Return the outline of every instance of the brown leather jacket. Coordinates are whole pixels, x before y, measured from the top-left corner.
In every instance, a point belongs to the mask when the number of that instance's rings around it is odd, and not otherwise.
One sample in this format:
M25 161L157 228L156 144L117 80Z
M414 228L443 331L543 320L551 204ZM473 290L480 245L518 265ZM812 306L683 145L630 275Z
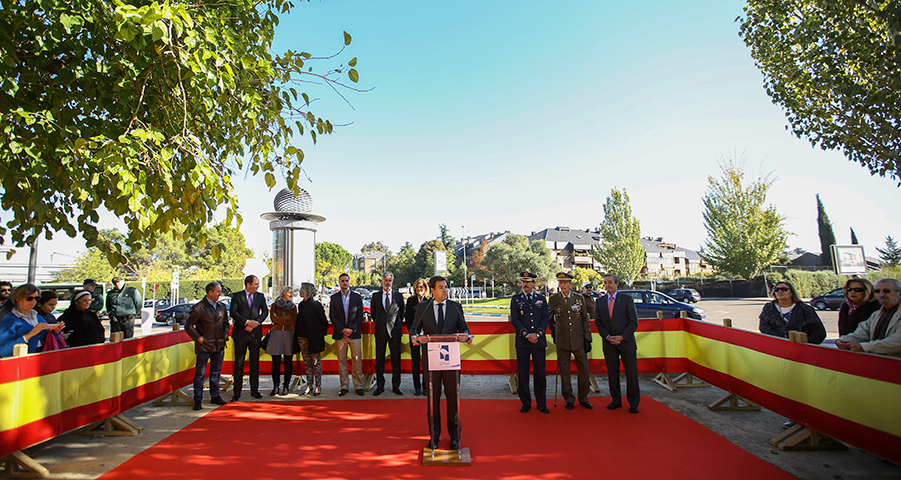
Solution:
M202 352L215 353L225 349L228 339L229 328L228 311L224 304L216 301L215 307L204 297L191 308L185 327L185 331L195 342L195 353ZM204 338L202 344L197 342L200 337Z
M269 316L273 330L293 331L295 330L297 315L297 307L292 303L286 308L280 308L279 305L280 301L275 301L270 307L270 312Z

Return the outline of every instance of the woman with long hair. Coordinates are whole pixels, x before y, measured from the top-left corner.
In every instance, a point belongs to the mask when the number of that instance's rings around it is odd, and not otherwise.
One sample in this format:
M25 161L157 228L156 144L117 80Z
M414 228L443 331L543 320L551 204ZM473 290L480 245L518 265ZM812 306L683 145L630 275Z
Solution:
M14 346L18 344L28 344L28 354L39 352L48 331L60 332L63 326L48 324L37 312L34 307L40 298L40 291L35 285L26 283L15 288L12 293L10 299L16 306L0 320L0 358L9 357L13 355Z
M772 291L773 301L765 304L759 316L759 329L761 333L784 338L788 338L789 332L793 330L807 333L808 343L815 344L820 344L826 339L826 330L820 318L813 308L802 301L793 285L786 281L777 282Z
M293 289L289 286L282 286L275 302L271 305L269 317L272 323L268 344L264 350L272 357L271 372L273 383L273 389L269 396L282 395L287 395L293 373L293 362L295 338L295 321L297 314L297 308L293 301ZM284 358L284 384L280 387L280 375L282 360Z
M424 278L419 278L413 283L412 288L413 294L408 297L405 309L405 325L409 331L412 326L417 306L421 303L428 300L429 296L429 291L427 282ZM418 345L410 345L412 369L412 376L414 387L414 395L418 396L422 395L421 381L422 371L421 363L422 347Z
M847 280L844 286L843 291L846 301L840 307L838 318L838 332L840 336L853 333L861 322L868 319L873 313L881 308L880 304L876 301L873 284L868 280L860 278L852 278Z

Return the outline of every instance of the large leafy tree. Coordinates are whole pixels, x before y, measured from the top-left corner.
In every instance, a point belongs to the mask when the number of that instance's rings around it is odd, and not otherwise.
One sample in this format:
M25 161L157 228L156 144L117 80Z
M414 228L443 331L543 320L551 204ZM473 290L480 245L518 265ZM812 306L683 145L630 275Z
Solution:
M831 246L836 244L836 240L832 225L818 194L816 195L817 205L817 218L818 230L821 247L821 257L824 266L832 266L833 263Z
M387 260L387 270L392 272L395 276L395 287L404 287L408 283L412 284L419 277L417 272L414 271L416 259L416 251L410 242L406 242L401 248L396 255L389 256Z
M826 1L776 0L748 0L741 22L740 33L764 76L765 87L772 100L784 108L792 133L826 149L841 149L850 160L861 163L873 174L901 180L901 42L899 38L901 11L897 1L830 0Z
M545 283L560 271L560 267L543 240L537 240L530 243L527 237L520 235L510 234L502 241L489 248L480 265L493 277L496 283L508 283L514 286L519 278L520 272L527 271L534 273L538 276L538 283Z
M318 242L315 248L316 270L316 277L319 282L326 285L337 285L339 274L350 272L353 259L353 255L340 245L328 242Z
M285 175L289 188L296 188L304 151L291 143L294 136L308 134L312 140L333 131L333 124L310 111L310 96L293 88L298 84L326 84L337 92L357 81L356 57L340 65L339 54L319 58L305 52L271 53L278 15L288 13L293 5L289 0L244 0L161 2L146 0L3 0L0 10L0 122L0 204L13 215L0 228L0 236L9 232L15 245L29 245L42 234L49 239L56 230L75 236L80 230L89 248L97 247L114 264L126 262L126 251L155 246L157 234L181 225L186 235L204 240L204 227L219 207L224 207L227 225L240 220L231 178L243 170L263 175L270 188L276 184L276 173ZM99 208L114 213L127 227L123 243L110 242L98 232ZM345 32L344 46L352 40Z
M633 217L628 195L625 189L621 190L613 188L604 205L604 219L600 226L601 242L593 248L592 255L608 272L617 275L624 284L628 285L638 276L646 261L646 253L640 241L640 222Z
M719 162L722 173L722 178L708 177L708 191L703 199L704 207L703 217L708 236L700 252L705 260L722 272L732 274L747 280L758 275L762 269L778 260L781 252L787 248L787 238L789 234L784 227L784 217L778 214L774 206L766 204L766 195L773 181L768 175L754 178L745 171L742 162L727 158Z

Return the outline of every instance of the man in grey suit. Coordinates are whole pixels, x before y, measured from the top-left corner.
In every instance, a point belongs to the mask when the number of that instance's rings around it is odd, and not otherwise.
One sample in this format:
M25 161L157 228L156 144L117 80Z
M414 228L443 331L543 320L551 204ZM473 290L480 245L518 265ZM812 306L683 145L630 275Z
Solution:
M249 349L250 355L250 382L251 396L258 399L263 397L259 392L259 361L262 336L262 322L268 317L269 311L265 295L259 292L260 282L259 278L253 275L249 275L244 279L245 289L233 295L230 304L230 315L233 320L233 327L232 336L235 348L233 369L234 391L233 402L239 400L242 390L245 355Z
M603 342L603 349L608 375L609 388L612 400L607 408L611 410L622 407L621 392L619 377L619 366L621 357L627 381L627 399L630 405L629 413L637 414L640 397L637 364L637 349L634 334L638 326L638 315L631 296L617 293L619 282L617 275L607 274L604 278L604 288L607 293L597 299L595 307L595 322Z
M364 396L362 373L361 325L363 321L363 300L360 295L350 290L350 277L345 272L339 276L340 291L330 296L329 313L329 318L333 326L333 338L336 342L340 380L341 387L338 395L343 396L348 393L349 385L347 361L347 349L351 350L352 375L356 395Z
M398 292L392 290L394 275L390 272L385 272L382 277L382 283L383 289L373 294L371 301L371 315L374 321L375 333L375 356L377 381L374 396L380 396L385 391L385 361L386 349L390 347L390 352L392 371L392 391L398 395L404 395L401 386L401 340L405 306L403 296Z
M460 370L430 371L428 367L428 355L423 352L423 364L425 389L430 412L428 416L430 436L428 447L433 450L437 448L441 430L440 398L443 384L446 397L447 419L447 427L451 438L450 447L454 451L460 448L461 425L459 415L459 399L458 394L460 378ZM412 328L410 331L411 345L419 346L417 339L418 335L430 335L464 333L469 333L461 305L448 299L448 286L445 277L435 275L428 281L432 300L420 303L417 307Z

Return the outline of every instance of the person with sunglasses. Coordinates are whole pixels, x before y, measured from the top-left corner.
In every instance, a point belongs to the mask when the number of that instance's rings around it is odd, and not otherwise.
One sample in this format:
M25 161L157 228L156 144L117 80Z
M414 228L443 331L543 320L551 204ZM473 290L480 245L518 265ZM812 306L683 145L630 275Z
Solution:
M901 303L901 280L890 278L882 278L876 282L874 290L877 302L882 306L866 320L860 323L853 333L841 336L836 342L836 346L841 349L846 350L879 354L897 357L901 357L901 309L898 308Z
M808 338L808 343L815 344L820 344L826 339L826 330L821 320L816 312L812 307L801 301L800 297L794 287L788 281L777 282L772 291L773 301L765 304L759 316L759 329L761 333L784 338L788 338L789 331L795 330L806 333Z
M28 344L28 354L39 352L43 341L49 331L57 333L63 329L63 324L50 325L35 311L35 306L40 297L40 291L35 285L26 283L13 290L11 297L16 307L0 320L0 359L13 356L14 346L18 344Z
M868 318L882 306L876 301L873 284L868 280L860 278L852 278L847 280L844 286L843 291L846 301L841 305L838 316L838 332L840 336L850 334L854 332L859 324Z

